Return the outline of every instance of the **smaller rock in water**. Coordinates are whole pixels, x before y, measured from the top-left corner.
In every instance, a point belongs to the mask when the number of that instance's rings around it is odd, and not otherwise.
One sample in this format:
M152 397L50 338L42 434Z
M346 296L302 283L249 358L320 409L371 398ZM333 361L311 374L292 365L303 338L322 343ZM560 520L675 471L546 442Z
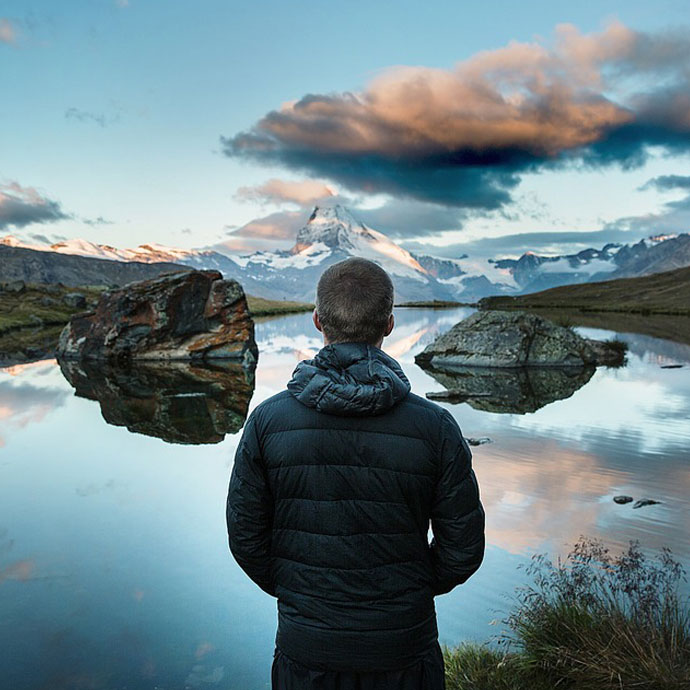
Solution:
M673 369L682 368L684 364L668 364L666 365L660 365L660 368L665 369Z
M481 437L477 438L471 437L466 437L465 440L470 446L478 446L494 442L490 438L486 437Z
M629 503L633 501L633 497L626 495L619 495L613 497L613 501L618 504L625 504Z
M63 302L68 306L77 309L85 309L87 305L86 297L80 293L67 293L63 298Z
M633 504L633 509L644 507L650 505L660 504L662 502L652 499L641 499L637 501Z

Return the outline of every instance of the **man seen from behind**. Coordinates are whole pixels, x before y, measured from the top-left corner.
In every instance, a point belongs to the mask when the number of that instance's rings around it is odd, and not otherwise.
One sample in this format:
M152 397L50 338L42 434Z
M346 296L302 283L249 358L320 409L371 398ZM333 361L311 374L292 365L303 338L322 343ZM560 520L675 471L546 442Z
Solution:
M469 449L453 416L445 409L410 392L410 384L398 363L380 348L392 330L394 290L389 275L375 263L353 257L327 268L319 280L313 320L325 343L313 359L299 362L285 390L261 403L248 418L235 457L227 501L227 520L230 548L239 565L256 584L278 600L278 627L272 673L273 690L440 690L445 687L443 661L439 645L434 598L467 580L478 569L484 554L484 516ZM430 523L434 539L427 539Z

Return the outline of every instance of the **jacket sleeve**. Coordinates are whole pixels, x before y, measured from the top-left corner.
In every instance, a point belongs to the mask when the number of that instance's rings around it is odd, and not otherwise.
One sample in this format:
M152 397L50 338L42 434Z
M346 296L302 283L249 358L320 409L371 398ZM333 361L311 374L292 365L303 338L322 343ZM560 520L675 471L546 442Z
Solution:
M439 472L431 514L431 524L434 537L430 545L430 553L435 575L434 594L445 594L467 580L479 567L483 559L485 544L485 515L480 499L477 481L471 465L471 452L454 418L444 410L442 417Z
M275 596L273 572L273 562L271 556L271 533L273 518L273 501L266 479L257 432L255 418L253 413L248 419L238 446L231 475L226 507L226 516L230 550L239 565L258 586L270 595Z

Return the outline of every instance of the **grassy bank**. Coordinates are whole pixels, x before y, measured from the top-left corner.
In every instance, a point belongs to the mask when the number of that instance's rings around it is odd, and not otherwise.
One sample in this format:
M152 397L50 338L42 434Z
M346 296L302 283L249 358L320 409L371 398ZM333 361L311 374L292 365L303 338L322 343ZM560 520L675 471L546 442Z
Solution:
M531 294L513 297L499 296L483 298L479 303L481 308L494 309L559 309L646 314L659 314L690 315L690 267L641 277L562 286Z
M684 578L683 570L667 551L662 551L655 560L646 557L635 543L619 556L611 556L600 542L582 539L564 561L550 562L542 556L535 557L527 570L532 578L532 585L518 590L516 607L505 621L509 631L498 649L468 643L445 651L447 690L540 690L548 688L570 688L580 690L620 689L677 690L690 687L690 616L687 602L679 594L679 584Z
M397 308L403 307L440 309L447 308L451 308L467 306L474 306L476 305L463 302L436 300L430 300L426 301L414 301L397 304L394 306Z
M64 325L75 312L83 311L85 307L72 306L65 301L66 296L72 293L82 294L88 303L94 304L104 288L84 287L75 288L58 285L34 284L26 284L24 290L16 291L0 286L0 336L4 335L17 329Z
M312 311L314 308L314 304L293 301L281 300L270 300L263 298L250 295L247 295L248 306L252 316L268 316Z
M50 284L26 284L23 289L14 288L10 285L0 286L0 364L12 363L33 360L51 356L57 343L60 332L71 316L95 304L104 288L98 287L81 287L77 288ZM86 306L77 306L77 302L70 303L69 295L75 293L81 295L86 299Z

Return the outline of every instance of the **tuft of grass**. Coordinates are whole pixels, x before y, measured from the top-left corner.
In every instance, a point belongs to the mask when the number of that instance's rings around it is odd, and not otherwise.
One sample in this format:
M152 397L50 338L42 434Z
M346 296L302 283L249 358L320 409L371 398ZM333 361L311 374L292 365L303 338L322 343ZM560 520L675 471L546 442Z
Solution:
M551 690L552 686L548 678L525 665L518 654L502 652L484 645L465 643L453 648L443 648L446 682L446 690Z
M631 542L628 549L613 557L600 541L581 538L566 559L553 563L541 555L535 556L527 570L535 584L519 590L518 605L507 620L523 663L550 678L553 683L582 690L612 688L667 690L690 687L690 617L686 602L679 597L679 583L685 579L685 571L665 548L654 560L647 557L636 542Z
M606 341L611 348L622 354L627 353L628 349L628 345L626 342L616 338L612 338Z
M552 562L543 555L536 555L527 568L533 584L518 589L516 606L505 622L510 630L499 642L504 644L501 649L474 644L463 644L453 649L444 649L447 690L545 690L549 688L580 690L678 690L690 688L690 613L687 600L680 598L679 587L686 575L682 567L665 548L654 558L647 557L635 541L626 550L614 557L600 541L582 537L565 559Z
M557 325L572 331L574 330L575 324L574 320L571 314L566 313L562 313L557 315L553 320Z

